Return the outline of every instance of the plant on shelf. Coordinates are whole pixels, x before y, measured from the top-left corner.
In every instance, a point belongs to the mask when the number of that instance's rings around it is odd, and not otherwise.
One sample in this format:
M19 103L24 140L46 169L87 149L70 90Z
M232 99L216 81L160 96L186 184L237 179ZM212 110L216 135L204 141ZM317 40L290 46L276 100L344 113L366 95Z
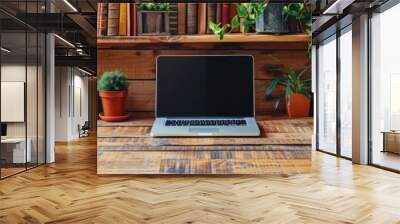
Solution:
M120 72L116 71L109 71L104 73L98 81L98 85L99 95L101 97L103 108L104 113L100 116L103 120L112 121L121 121L127 119L128 117L125 111L125 103L127 96L128 83L127 80L126 75Z
M137 3L137 10L150 11L169 11L170 9L170 4L168 3Z
M311 80L308 73L309 71L309 67L305 68L299 69L292 69L284 70L283 73L285 74L271 81L267 87L265 91L265 96L270 98L271 97L275 98L274 106L275 110L278 110L282 99L284 98L286 101L287 109L289 117L305 117L309 115L310 108L311 88ZM284 93L281 95L273 96L273 91L280 86L284 88Z
M225 24L217 23L210 21L208 26L213 32L219 40L223 39L225 34L230 33L242 24L244 28L241 30L243 34L247 33L251 28L253 28L256 22L257 18L263 14L264 10L268 3L262 2L264 3L244 3L240 4L236 3L235 5L237 14L232 18L230 24Z
M312 15L311 10L310 10L308 5L304 3L290 3L283 7L283 14L287 16L288 17L293 17L296 19L297 23L297 29L301 31L306 33L311 34L312 20Z
M137 10L138 10L137 14L138 34L141 35L169 35L169 17L170 3L137 3Z

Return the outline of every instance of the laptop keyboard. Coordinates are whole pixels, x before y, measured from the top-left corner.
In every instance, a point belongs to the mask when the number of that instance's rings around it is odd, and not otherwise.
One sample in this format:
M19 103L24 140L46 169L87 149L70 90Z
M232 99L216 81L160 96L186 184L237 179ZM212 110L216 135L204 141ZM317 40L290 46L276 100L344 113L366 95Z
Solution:
M176 120L172 119L168 119L165 124L165 126L245 126L247 125L246 120L242 119L233 119L213 120L181 120L183 119Z

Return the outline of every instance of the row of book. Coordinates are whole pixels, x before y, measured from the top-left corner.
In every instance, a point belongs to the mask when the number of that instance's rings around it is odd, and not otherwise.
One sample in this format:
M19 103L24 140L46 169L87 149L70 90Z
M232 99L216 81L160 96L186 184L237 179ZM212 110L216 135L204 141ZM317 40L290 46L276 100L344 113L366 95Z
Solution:
M232 3L169 3L170 5L168 13L168 29L169 34L173 35L177 34L181 35L188 34L202 34L213 33L208 27L209 21L224 24L230 23L231 19L236 15L236 6ZM98 3L97 32L97 36L134 36L138 35L138 29L142 30L140 26L147 25L145 24L138 24L138 6L134 3ZM239 32L239 29L232 31L235 32Z

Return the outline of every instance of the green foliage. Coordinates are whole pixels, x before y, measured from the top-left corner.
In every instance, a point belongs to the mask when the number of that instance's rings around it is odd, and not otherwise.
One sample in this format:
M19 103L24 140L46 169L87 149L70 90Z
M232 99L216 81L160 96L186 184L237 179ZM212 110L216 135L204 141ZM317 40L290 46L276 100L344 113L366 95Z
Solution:
M265 97L271 97L274 90L280 86L283 86L285 90L284 95L278 96L274 96L275 100L274 104L275 110L278 110L280 103L283 98L289 99L293 93L298 93L303 95L311 99L311 79L307 77L303 77L309 69L308 67L301 69L292 69L284 71L285 75L277 78L271 81L267 87L265 91Z
M304 23L305 27L305 31L309 34L311 34L312 20L312 14L306 4L302 3L290 3L283 7L283 14L287 17L291 16L295 18L298 22L299 24Z
M125 74L117 71L109 71L104 73L98 81L98 89L101 91L116 91L127 90L128 86L128 84L127 79Z
M137 3L137 10L156 11L169 11L170 9L170 4L168 3Z
M208 26L213 32L219 40L223 39L225 34L231 32L235 29L240 26L240 20L242 20L244 28L242 32L246 33L253 27L256 22L257 18L263 14L266 7L268 3L247 3L239 4L235 4L236 8L237 15L234 16L229 24L223 24L219 23L217 24L211 21L209 22Z

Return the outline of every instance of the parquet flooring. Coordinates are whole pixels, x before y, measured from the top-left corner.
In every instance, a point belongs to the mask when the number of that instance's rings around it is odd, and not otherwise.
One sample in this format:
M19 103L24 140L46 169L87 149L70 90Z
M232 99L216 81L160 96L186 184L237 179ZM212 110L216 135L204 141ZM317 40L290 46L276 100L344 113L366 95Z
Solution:
M96 138L87 138L80 141L57 145L55 164L43 166L4 180L0 181L0 224L27 223L165 223L169 224L192 223L320 223L362 223L381 224L400 223L400 175L368 166L354 165L349 161L313 151L311 172L297 175L247 175L225 176L134 176L123 175L101 176L96 174Z

